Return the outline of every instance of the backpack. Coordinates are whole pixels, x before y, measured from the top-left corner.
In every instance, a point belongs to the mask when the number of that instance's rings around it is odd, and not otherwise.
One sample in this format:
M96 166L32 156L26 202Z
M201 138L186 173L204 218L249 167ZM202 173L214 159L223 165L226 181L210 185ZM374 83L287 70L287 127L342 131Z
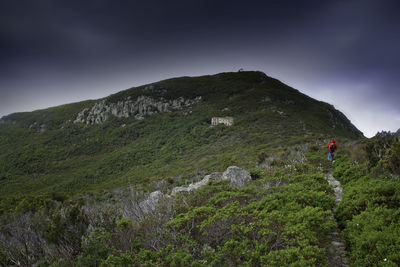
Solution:
M330 146L331 147L329 147L331 151L334 151L335 147L332 143Z

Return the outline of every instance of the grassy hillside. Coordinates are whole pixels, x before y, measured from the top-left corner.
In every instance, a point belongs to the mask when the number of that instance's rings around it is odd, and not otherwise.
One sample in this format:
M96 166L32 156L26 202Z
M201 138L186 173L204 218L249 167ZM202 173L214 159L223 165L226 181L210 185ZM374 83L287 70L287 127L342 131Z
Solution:
M80 192L103 189L109 189L132 184L148 189L154 188L159 180L168 179L174 184L182 183L200 173L223 170L230 165L254 167L267 156L278 157L283 153L279 147L313 142L332 136L354 139L360 137L361 133L338 111L328 104L317 101L259 72L243 72L241 73L224 73L211 76L175 78L152 84L155 88L161 88L164 92L147 90L145 86L129 89L105 98L109 102L117 102L129 96L133 98L142 95L168 99L175 99L179 97L190 99L201 96L203 100L189 110L183 110L149 116L142 120L131 118L111 118L102 124L92 125L76 124L72 122L80 110L92 106L96 101L89 101L51 108L28 113L16 113L3 118L4 123L0 125L0 192L2 197L17 193ZM232 116L236 124L231 127L222 126L210 127L210 121L213 116Z
M327 161L323 143L309 146L299 154L305 157L304 163L291 163L289 159L282 165L276 164L251 170L253 180L240 189L228 185L227 181L214 181L190 194L180 194L174 198L164 197L156 209L148 213L138 208L138 204L146 195L132 188L110 192L99 192L95 194L80 194L69 198L60 194L48 196L15 197L14 203L1 202L0 231L0 264L7 266L17 264L47 266L280 266L328 266L337 255L331 254L329 234L339 228L346 245L350 266L398 266L400 262L398 254L400 233L399 169L400 144L398 140L378 138L341 144L334 166ZM343 200L334 215L335 197L325 177L331 170L344 186Z

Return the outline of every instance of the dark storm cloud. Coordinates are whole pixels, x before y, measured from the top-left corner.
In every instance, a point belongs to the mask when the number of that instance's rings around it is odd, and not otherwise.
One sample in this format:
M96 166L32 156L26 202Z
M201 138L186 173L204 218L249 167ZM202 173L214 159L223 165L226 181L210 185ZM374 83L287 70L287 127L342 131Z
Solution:
M344 1L213 1L209 0L163 1L108 1L102 0L80 1L53 1L49 0L27 1L10 1L2 0L0 6L0 116L15 111L26 110L90 98L97 98L132 86L173 76L211 74L216 72L236 70L241 67L261 70L317 98L333 103L356 121L364 131L374 131L378 128L366 128L369 124L366 115L353 115L365 110L377 112L384 107L386 117L395 117L400 114L398 79L400 55L397 51L400 44L400 20L398 15L399 5L396 1L362 0ZM389 126L378 125L384 129L399 127L400 121L393 119ZM356 100L348 103L348 97Z

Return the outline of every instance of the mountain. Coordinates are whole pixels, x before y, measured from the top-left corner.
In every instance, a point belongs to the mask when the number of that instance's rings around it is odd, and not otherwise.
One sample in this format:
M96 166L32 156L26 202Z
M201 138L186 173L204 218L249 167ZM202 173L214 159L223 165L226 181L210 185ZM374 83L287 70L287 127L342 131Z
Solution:
M353 140L363 137L362 133L340 112L331 105L311 98L261 72L238 72L196 77L179 77L128 89L101 99L69 104L32 112L16 113L0 119L0 192L3 197L17 193L30 194L53 192L66 192L71 193L113 189L130 184L148 190L156 188L159 183L166 180L172 185L179 185L200 175L214 171L221 171L232 165L250 168L263 164L285 160L297 160L289 147L308 145L333 137L345 140ZM214 122L229 120L233 125L211 125L211 119L217 117Z
M333 266L399 266L400 234L400 145L398 133L382 132L367 140L343 115L328 104L313 99L260 72L238 72L208 76L175 78L126 90L102 99L86 101L27 113L18 113L3 117L0 124L0 266ZM339 146L333 162L327 161L325 144L334 136Z

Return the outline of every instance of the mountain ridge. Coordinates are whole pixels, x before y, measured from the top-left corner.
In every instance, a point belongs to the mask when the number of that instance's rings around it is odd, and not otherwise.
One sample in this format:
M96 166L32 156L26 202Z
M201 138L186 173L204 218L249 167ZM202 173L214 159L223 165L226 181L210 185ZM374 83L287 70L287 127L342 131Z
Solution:
M5 124L9 124L18 123L24 115L33 115L36 113L45 112L47 111L56 113L58 109L62 109L63 107L86 106L90 107L89 105L95 103L91 107L96 106L96 104L104 102L113 103L120 103L121 100L129 100L133 97L147 97L152 96L161 97L166 96L167 100L171 100L164 87L167 84L177 82L187 82L191 83L193 80L206 78L217 79L224 76L252 74L261 77L261 83L264 83L268 79L270 83L274 84L274 86L280 86L302 95L303 97L314 100L312 98L302 93L296 89L290 87L278 80L270 77L263 73L258 71L242 72L237 73L233 72L226 72L213 75L207 75L194 77L186 76L168 79L148 84L130 88L99 99L76 102L48 108L37 110L30 112L18 112L7 115L0 118L0 123ZM331 112L334 111L336 116L340 117L352 126L352 131L356 134L361 135L362 133L348 120L344 114L334 108L333 105L321 101L315 100L321 104L325 104L329 106L328 113L331 121L335 124L333 121L335 118ZM189 94L187 92L180 90L180 96L172 100L176 100L185 96L194 98L199 97L201 93L197 91L197 95ZM66 117L64 123L74 121L73 116L68 119ZM293 101L287 100L289 104L293 104ZM270 97L266 97L267 101L271 101ZM86 109L81 109L81 113ZM170 106L174 106L171 102ZM75 109L73 113L77 113ZM80 121L76 117L75 120ZM139 116L140 119L143 116ZM45 117L44 113L42 116Z

